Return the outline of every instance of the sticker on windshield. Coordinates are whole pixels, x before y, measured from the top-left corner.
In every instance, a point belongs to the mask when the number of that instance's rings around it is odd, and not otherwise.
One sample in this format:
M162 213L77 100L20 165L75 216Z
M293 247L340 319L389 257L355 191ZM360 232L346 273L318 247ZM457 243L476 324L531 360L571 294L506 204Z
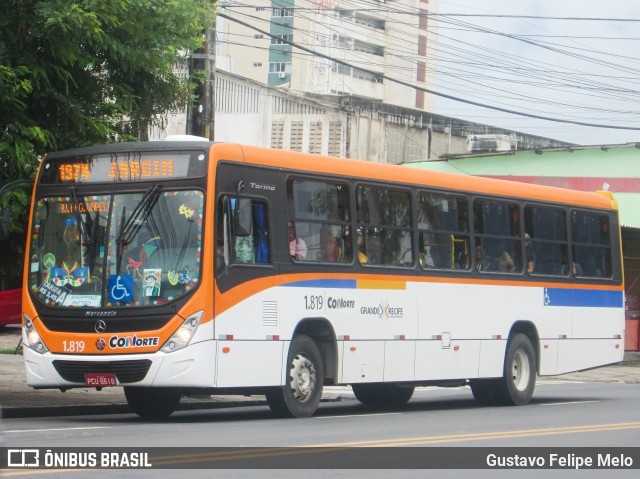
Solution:
M192 208L187 207L186 205L182 204L179 208L179 214L180 214L186 217L184 218L190 219L194 216L195 212Z
M81 286L89 276L89 267L78 266L78 263L74 263L71 267L64 261L62 268L50 268L50 276L53 283L58 286L70 285L74 287Z
M188 269L184 268L179 274L178 281L181 284L186 284L190 282L191 278L189 274Z
M123 274L121 275L110 275L109 284L109 299L111 303L117 302L124 303L133 302L134 276L130 274Z
M44 266L46 269L50 269L55 266L56 260L55 256L51 253L47 253L43 256L43 260L42 262Z
M70 294L66 296L62 306L79 307L101 307L101 295L80 295Z
M60 287L54 284L46 282L43 282L40 286L38 293L43 301L43 302L48 303L63 303L68 295L72 292L68 288Z
M144 281L143 288L143 296L150 297L156 297L160 296L161 276L162 276L161 269L144 269L143 272Z
M169 283L173 286L177 285L179 280L179 276L178 272L174 271L168 271L167 275L167 279Z

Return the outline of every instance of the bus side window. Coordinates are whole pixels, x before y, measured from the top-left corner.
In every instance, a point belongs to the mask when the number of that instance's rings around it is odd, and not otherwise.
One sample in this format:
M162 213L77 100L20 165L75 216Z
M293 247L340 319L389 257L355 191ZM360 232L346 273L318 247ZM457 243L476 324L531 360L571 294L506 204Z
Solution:
M263 201L227 196L220 199L217 209L215 271L219 272L233 264L266 264L270 262L270 251L268 237L268 222L266 205Z
M568 241L566 223L566 215L564 209L538 205L526 205L524 211L525 231L524 240L527 271L531 274L535 274L559 276L567 276L569 272L568 257Z
M419 192L417 207L419 238L418 248L420 266L425 269L469 269L468 201L464 197L427 192Z

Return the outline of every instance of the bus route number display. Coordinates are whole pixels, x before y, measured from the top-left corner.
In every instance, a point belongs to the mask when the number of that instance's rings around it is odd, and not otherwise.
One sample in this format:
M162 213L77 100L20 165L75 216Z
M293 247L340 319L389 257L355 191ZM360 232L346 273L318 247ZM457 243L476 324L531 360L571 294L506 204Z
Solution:
M193 152L167 155L123 155L99 156L50 160L45 163L41 177L41 183L51 184L146 181L204 176L205 170L204 153Z

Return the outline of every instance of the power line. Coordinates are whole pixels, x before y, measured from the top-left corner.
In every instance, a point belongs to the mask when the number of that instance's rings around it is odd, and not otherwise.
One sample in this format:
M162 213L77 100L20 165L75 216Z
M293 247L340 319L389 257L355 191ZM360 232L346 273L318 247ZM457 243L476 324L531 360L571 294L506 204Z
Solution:
M287 44L311 54L334 62L348 67L355 68L364 72L401 85L440 97L463 103L488 109L530 118L538 119L555 122L572 124L591 127L625 130L640 131L640 127L623 126L599 124L557 118L523 112L504 108L473 101L442 93L387 76L387 75L360 67L355 66L348 62L324 54L298 44L287 39L281 39ZM275 35L226 14L219 12L218 16L232 22L234 22L268 36L274 38Z

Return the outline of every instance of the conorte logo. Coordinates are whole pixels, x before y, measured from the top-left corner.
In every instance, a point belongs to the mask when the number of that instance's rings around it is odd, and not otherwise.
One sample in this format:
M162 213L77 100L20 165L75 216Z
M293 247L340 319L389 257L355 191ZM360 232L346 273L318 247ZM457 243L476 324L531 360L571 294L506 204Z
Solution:
M39 458L40 454L39 449L8 449L7 467L40 467L40 462Z

